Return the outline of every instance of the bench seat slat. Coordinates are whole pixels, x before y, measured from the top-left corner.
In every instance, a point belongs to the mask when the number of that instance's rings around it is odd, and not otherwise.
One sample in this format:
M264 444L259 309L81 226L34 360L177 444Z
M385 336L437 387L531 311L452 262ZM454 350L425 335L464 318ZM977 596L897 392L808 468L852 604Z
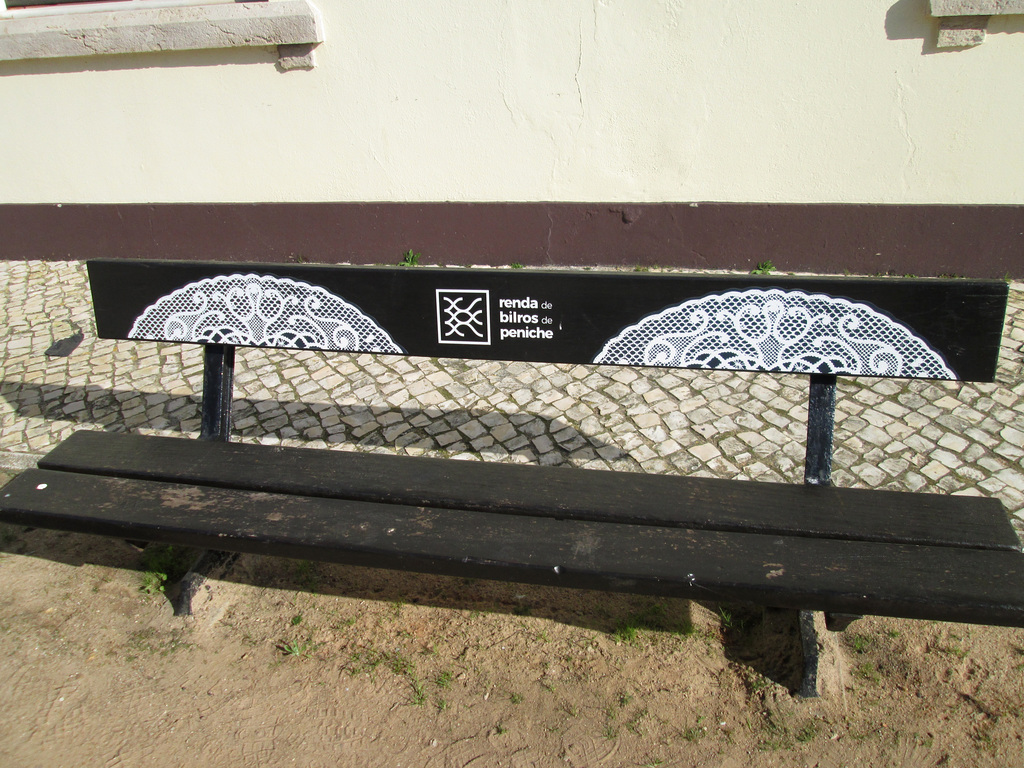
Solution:
M838 612L1024 626L1024 574L1020 554L1000 551L861 542L606 523L274 494L32 469L15 478L2 492L0 519L19 524L208 548L560 586L675 596L701 600L752 600L766 605Z
M175 438L79 431L39 462L42 468L309 496L648 525L870 541L1020 551L1020 543L1000 502L994 499L766 483L464 461L189 440Z

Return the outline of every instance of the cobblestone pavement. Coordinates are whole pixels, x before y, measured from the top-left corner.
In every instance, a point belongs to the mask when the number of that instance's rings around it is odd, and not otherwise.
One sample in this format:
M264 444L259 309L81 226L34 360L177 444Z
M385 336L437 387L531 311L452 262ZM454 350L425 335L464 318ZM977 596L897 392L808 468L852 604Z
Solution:
M238 352L234 413L236 438L241 441L455 457L470 460L505 461L796 483L802 482L807 392L806 377L657 370L646 372L598 366L482 362L246 349ZM78 429L197 435L203 359L197 346L98 340L95 335L84 265L79 262L0 262L3 295L0 324L0 464L13 468L47 450ZM840 486L993 496L1001 499L1024 534L1024 283L1012 287L996 384L865 379L839 381L833 478ZM68 359L43 355L52 342L70 335L81 328L86 339Z

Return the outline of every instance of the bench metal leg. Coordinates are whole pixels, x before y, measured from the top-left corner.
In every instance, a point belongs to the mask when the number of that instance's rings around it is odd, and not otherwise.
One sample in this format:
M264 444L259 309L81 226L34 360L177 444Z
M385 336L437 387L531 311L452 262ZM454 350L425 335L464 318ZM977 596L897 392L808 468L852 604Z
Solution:
M807 436L805 470L805 483L815 485L829 485L831 481L832 447L836 398L836 376L831 374L811 374L810 379L810 390L808 406Z
M812 374L810 378L805 469L805 483L812 485L831 485L832 448L836 399L836 376L831 374ZM800 610L799 623L804 662L802 679L799 694L805 698L818 697L817 680L819 657L813 611Z
M178 592L170 598L175 616L191 616L193 612L192 601L207 580L213 578L222 578L240 557L239 553L216 551L203 551L185 575L178 583Z
M812 611L800 610L799 615L799 625L803 658L803 669L799 695L804 698L813 698L818 697L817 680L819 657L816 630L814 624L814 615Z
M233 345L205 344L204 349L204 376L201 417L201 440L226 442L230 441L235 349ZM192 601L207 579L225 574L240 556L236 553L217 551L203 551L186 575L179 581L177 594L171 600L176 616L192 616Z
M201 429L200 440L225 441L230 440L231 422L231 407L233 391L233 375L235 355L234 345L206 344L204 348L204 380L201 419Z

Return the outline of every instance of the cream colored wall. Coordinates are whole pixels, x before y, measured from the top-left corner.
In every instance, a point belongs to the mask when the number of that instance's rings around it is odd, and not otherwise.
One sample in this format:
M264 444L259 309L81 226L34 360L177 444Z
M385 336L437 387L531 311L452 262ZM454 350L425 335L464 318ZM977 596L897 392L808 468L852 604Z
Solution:
M443 201L650 201L1024 203L1024 34L1012 17L991 21L987 42L973 49L924 55L935 32L924 0L508 0L318 0L327 31L313 71L279 72L271 50L134 55L0 64L0 202Z

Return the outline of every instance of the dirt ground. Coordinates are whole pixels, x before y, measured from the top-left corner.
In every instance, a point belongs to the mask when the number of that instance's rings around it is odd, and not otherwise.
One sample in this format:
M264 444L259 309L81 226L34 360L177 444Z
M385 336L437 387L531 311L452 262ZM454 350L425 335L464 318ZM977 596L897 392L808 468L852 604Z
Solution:
M840 634L821 633L820 698L803 700L790 693L798 684L799 651L795 624L790 615L728 605L551 589L243 555L225 576L200 590L194 617L176 618L153 570L166 551L88 536L5 526L0 532L0 699L0 765L5 766L453 766L1024 766L1024 630L875 618L862 619Z

